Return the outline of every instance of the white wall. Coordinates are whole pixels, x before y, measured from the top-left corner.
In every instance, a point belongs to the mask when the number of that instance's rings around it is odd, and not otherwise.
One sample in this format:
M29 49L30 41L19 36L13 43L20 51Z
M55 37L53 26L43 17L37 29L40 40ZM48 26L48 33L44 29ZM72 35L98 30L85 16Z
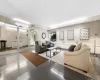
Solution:
M17 46L17 39L16 40L17 36L17 29L18 28L14 29L8 27L2 26L1 29L1 35L0 40L7 40L7 47ZM26 35L26 32L25 32L20 29L19 32L20 30L20 46L28 45L28 39ZM15 43L12 42L16 41Z
M16 40L17 36L17 28L13 29L9 27L5 26L1 26L1 35L0 40L7 40L7 47L12 47L13 46L14 47L15 46L16 48L17 44L17 38ZM28 37L27 35L26 37L26 32L24 31L21 30L23 29L19 29L20 35L20 39L19 37L20 41L19 39L20 42L19 43L20 47L26 45L28 45L28 38L29 40L30 38L29 42L30 40L30 45L35 45L35 42L33 38L32 33L29 32L28 35L29 33L29 38ZM48 35L47 30L40 28L34 28L36 29L33 29L37 31L36 40L38 41L40 41L45 42L43 41L48 40ZM46 33L46 38L44 39L42 38L42 34L43 32ZM14 43L14 41L15 41L15 42Z
M46 29L40 28L42 26L36 25L32 28L30 27L29 35L30 37L30 45L35 45L35 42L36 41L46 42L44 41L48 40L48 33ZM45 33L46 34L46 38L44 40L42 37L42 33ZM34 42L34 32L35 30L36 34L35 40Z
M40 41L45 42L43 41L48 40L48 35L47 30L43 29L37 29L37 40ZM45 33L46 34L46 38L44 40L42 37L42 33Z
M93 22L85 23L71 26L61 28L57 29L51 30L48 32L55 31L56 31L57 35L57 39L56 43L64 47L64 48L68 48L71 44L76 44L77 40L79 42L81 42L88 45L91 49L91 52L94 52L94 46L93 48L94 42L94 38L95 38L94 34L98 34L96 41L97 39L96 52L96 53L100 53L100 21L95 21ZM80 40L80 29L82 28L90 28L90 39L88 40ZM74 29L74 40L67 40L67 30L70 29ZM59 39L59 35L60 31L64 31L64 41L60 40Z

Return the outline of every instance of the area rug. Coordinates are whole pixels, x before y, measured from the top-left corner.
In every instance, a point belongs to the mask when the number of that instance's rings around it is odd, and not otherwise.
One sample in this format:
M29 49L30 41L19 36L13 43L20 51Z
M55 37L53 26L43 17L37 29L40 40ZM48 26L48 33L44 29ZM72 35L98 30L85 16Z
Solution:
M31 52L28 52L24 51L26 52L21 52L22 55L26 58L33 64L37 67L38 66L42 64L48 60L48 59L45 58L35 53Z

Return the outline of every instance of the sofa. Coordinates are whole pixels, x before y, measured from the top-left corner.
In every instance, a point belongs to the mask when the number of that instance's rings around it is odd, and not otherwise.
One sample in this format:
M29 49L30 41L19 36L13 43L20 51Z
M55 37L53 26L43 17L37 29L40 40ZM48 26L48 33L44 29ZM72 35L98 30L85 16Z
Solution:
M89 62L90 52L90 48L86 45L81 45L81 48L78 50L71 52L66 51L68 52L64 52L64 64L71 66L75 68L77 68L85 72L87 72L89 68ZM77 46L76 45L76 47L77 47Z

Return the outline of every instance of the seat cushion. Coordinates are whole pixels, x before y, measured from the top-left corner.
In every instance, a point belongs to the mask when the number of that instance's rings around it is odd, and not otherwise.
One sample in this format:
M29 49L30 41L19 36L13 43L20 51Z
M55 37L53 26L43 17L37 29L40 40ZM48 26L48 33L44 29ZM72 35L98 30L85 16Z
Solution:
M77 46L75 45L71 45L68 50L69 51L73 52L75 47Z
M77 51L81 49L82 43L79 43L74 49L74 51Z

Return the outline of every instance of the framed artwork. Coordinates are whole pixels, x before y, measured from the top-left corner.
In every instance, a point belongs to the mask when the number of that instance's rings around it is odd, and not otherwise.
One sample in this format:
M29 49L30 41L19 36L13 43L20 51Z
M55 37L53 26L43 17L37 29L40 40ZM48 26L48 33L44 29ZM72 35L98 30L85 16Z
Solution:
M70 40L74 40L74 30L73 29L69 29L68 31L67 29L67 39Z
M56 31L54 32L49 33L49 40L55 42L56 40Z
M88 28L83 28L81 29L80 30L80 40L89 40L90 33L90 29Z
M61 31L59 34L59 36L60 40L64 40L64 31Z

